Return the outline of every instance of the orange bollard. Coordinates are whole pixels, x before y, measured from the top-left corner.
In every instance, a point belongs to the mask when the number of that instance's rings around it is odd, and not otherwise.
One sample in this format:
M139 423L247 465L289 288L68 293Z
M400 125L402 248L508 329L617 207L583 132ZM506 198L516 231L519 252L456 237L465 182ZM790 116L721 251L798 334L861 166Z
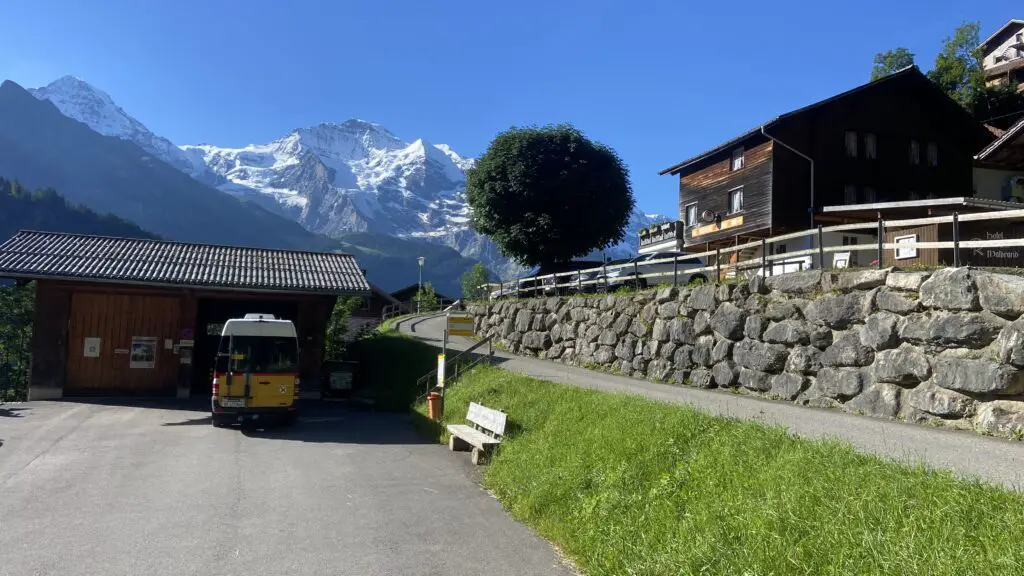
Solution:
M443 415L443 399L442 395L436 392L430 392L427 397L428 409L430 419L439 422Z

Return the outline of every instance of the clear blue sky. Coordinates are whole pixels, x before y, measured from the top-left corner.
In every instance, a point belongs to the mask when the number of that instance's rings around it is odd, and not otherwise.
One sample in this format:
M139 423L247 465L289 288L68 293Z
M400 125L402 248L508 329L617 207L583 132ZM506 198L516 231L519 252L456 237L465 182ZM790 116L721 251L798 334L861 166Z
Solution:
M930 68L942 39L964 20L981 20L985 37L1012 17L1024 18L1024 4L970 0L879 0L812 2L805 0L697 2L409 0L335 1L135 0L1 0L0 21L4 23L0 76L31 88L66 74L77 75L111 94L120 105L155 132L179 144L204 142L227 146L267 142L301 126L356 117L378 122L403 138L450 144L463 155L480 155L495 133L510 126L568 121L617 150L630 167L640 208L677 216L676 182L655 172L781 113L862 83L868 78L873 54L903 44L912 50L923 70Z

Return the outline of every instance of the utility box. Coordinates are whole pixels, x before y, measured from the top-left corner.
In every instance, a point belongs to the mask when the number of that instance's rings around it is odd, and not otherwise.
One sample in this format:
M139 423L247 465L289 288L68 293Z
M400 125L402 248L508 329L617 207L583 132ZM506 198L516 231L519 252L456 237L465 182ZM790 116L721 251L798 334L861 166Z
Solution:
M335 398L343 398L349 396L360 387L359 372L359 363L354 361L326 361L321 372L322 376L322 390L324 397Z

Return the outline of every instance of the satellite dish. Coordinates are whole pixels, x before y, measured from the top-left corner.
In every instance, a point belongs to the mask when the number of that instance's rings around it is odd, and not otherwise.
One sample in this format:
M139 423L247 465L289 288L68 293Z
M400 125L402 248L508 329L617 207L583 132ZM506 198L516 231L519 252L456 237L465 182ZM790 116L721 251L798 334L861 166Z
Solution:
M704 210L701 215L701 219L703 222L710 223L715 221L716 215L714 211L710 210Z

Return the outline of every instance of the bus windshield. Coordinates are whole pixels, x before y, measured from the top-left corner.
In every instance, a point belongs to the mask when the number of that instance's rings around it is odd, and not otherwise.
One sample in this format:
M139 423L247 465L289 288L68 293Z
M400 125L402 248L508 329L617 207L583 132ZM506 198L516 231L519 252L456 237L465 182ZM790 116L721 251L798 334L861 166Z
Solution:
M230 372L273 373L298 373L298 352L296 339L287 337L251 336L222 336L217 356L217 372L222 373Z

